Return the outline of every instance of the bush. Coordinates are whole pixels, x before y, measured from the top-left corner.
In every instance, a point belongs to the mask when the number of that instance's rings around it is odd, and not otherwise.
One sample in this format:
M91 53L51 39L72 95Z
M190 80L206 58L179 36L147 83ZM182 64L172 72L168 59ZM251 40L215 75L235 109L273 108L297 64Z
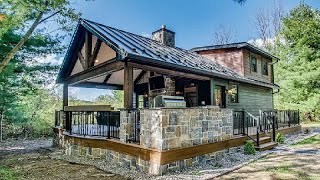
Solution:
M253 142L251 141L246 141L246 142L244 146L244 153L248 155L252 154L256 154L255 146Z
M277 133L276 138L276 142L281 143L279 144L283 144L285 140L285 138L283 134L281 133Z

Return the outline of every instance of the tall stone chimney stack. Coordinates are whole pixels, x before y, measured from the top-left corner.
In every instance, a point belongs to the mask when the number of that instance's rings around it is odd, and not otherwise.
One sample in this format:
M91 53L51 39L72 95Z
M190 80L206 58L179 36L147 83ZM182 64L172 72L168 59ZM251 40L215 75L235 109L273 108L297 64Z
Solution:
M161 29L158 30L152 33L152 39L157 41L163 44L164 45L172 47L175 47L175 32L168 30L165 25L162 25Z

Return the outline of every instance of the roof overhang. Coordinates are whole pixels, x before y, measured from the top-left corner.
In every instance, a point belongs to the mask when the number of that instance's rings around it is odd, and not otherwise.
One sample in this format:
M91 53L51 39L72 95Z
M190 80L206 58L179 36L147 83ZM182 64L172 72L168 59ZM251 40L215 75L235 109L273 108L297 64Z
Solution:
M242 48L258 54L266 58L275 59L273 60L279 61L279 58L271 54L266 51L251 44L246 42L239 42L241 43L236 43L226 44L210 46L196 47L191 49L191 51L195 52L206 51L212 50L225 49L229 49L233 48L242 49Z
M211 78L215 78L216 77L220 78L239 82L256 85L265 87L270 88L278 89L279 87L278 85L255 80L248 78L244 79L236 78L217 73L212 72L188 67L182 66L175 64L165 63L167 62L156 61L152 59L138 56L133 54L128 54L126 60L130 62L135 62L142 65L147 65L151 66L150 68L155 67L153 66L157 67L169 69L175 71L179 71L189 73L193 73L193 74ZM138 67L140 66L135 66Z

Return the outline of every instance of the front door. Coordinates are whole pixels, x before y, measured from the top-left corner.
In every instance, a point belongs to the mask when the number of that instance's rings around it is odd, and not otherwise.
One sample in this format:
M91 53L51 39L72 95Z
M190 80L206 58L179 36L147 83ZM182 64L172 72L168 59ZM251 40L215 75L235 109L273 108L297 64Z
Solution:
M215 85L215 89L214 93L215 97L215 105L220 107L221 108L225 108L226 106L226 101L225 90L225 86L223 86Z

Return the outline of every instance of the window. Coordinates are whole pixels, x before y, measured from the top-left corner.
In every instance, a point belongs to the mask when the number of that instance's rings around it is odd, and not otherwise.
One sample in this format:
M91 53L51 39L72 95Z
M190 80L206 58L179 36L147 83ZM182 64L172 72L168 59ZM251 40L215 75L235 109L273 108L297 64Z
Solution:
M257 58L255 56L251 56L251 72L257 72Z
M264 61L262 61L262 63L261 67L262 73L263 75L267 75L268 77L268 63Z
M238 103L238 86L236 85L231 85L230 89L228 91L229 96L230 94L230 99L231 103Z

